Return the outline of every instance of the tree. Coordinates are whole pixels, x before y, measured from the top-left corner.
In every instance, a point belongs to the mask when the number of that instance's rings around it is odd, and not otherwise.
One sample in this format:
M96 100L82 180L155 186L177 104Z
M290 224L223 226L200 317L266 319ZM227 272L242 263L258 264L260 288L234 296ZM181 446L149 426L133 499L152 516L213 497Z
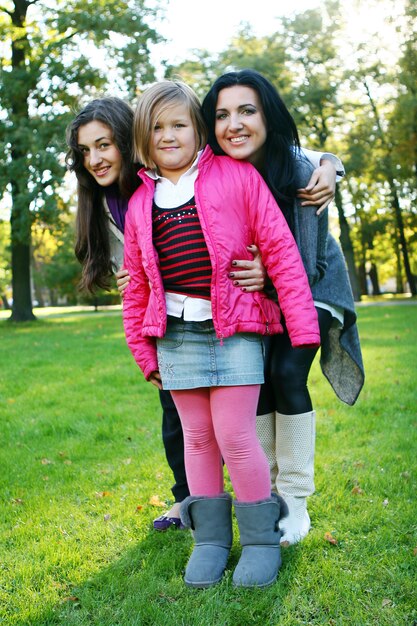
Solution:
M57 213L56 207L65 170L60 156L65 149L65 128L83 93L85 97L95 96L105 89L132 96L138 84L154 80L154 72L149 60L149 45L161 40L148 22L157 16L158 10L147 8L145 0L60 0L40 2L36 0L3 0L0 6L1 59L0 82L0 193L9 199L11 214L11 252L13 303L11 321L33 320L30 285L31 231L33 221L40 219L46 223L52 223ZM103 61L98 64L93 55L94 50L100 51Z
M391 141L387 138L380 119L378 110L371 93L367 80L365 78L364 84L375 119L377 126L379 138L385 151L385 155L382 164L382 169L390 188L391 203L396 223L400 247L402 252L404 267L410 289L412 295L417 295L417 288L415 278L411 270L410 260L403 214L401 207L396 176L396 170Z

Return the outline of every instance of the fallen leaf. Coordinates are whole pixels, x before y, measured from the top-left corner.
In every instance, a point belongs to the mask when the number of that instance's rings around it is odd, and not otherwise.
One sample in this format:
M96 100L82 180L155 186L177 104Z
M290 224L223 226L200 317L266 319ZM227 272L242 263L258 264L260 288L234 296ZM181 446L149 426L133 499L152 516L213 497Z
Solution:
M63 602L79 602L79 598L76 596L68 596L62 599Z
M108 497L111 496L111 493L107 491L102 491L104 492L96 492L95 496L100 498L104 497Z
M409 480L411 476L410 472L409 471L405 471L401 473L400 476L406 480Z
M417 547L415 547L413 551L414 556L417 556Z
M154 495L150 498L149 502L152 506L163 507L167 506L165 505L167 504L158 497L160 496Z
M361 487L357 485L352 488L351 493L357 495L361 495L365 492L360 488Z
M330 533L332 532L325 532L324 536L325 540L334 545L337 545L338 543L337 539Z
M72 465L72 461L70 459L66 459L65 461L64 459L64 464L67 465Z
M136 508L136 511L140 511L144 508L143 507L142 505L138 505Z
M52 461L46 458L42 458L41 460L41 464L44 465L48 465L52 463Z
M23 499L19 498L14 498L13 500L12 498L12 503L15 504L22 505L24 503Z
M49 480L49 476L46 475L42 477L42 480L47 481Z
M386 598L384 598L382 602L382 607L390 606L392 603L392 601L390 599Z
M109 521L111 518L111 514L105 514L104 517L104 521Z
M132 459L130 458L125 459L123 462L126 466L127 465L131 464Z

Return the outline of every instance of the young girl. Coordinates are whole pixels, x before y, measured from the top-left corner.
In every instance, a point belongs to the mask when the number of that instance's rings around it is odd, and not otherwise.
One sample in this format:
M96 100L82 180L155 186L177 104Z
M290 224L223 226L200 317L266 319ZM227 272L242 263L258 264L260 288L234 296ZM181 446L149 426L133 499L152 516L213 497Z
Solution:
M185 581L188 586L206 587L218 582L223 575L232 541L231 498L224 493L222 458L226 464L236 497L235 508L243 551L233 577L236 586L267 586L275 580L281 562L279 520L287 508L280 496L271 496L268 462L256 436L256 409L263 372L262 334L282 333L280 307L263 293L249 293L234 288L227 274L232 259L248 257L247 245L256 242L261 252L262 260L277 291L292 345L316 348L320 343L316 312L299 252L285 220L262 178L250 164L215 156L209 147L205 148L206 130L199 101L192 89L180 82L163 81L147 89L139 99L134 118L134 138L135 158L146 166L140 172L143 183L131 198L126 219L124 264L130 276L123 303L123 317L128 346L146 378L159 388L169 389L179 412L184 434L186 472L191 495L181 505L181 516L185 525L193 529L196 545L186 568Z

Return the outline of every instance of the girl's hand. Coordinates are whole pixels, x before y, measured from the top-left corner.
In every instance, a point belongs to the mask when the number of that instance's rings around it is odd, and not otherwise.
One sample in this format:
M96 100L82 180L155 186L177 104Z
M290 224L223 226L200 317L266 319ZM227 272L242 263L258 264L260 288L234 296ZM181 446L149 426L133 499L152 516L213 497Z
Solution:
M162 390L162 383L159 371L155 371L151 373L148 379L149 383L150 382L158 388L158 389Z
M233 268L229 275L232 280L234 285L242 289L242 291L251 292L262 291L265 286L266 271L262 263L260 252L256 245L251 245L246 248L253 254L253 260L233 260L232 263ZM243 268L240 270L236 270L236 268Z
M123 293L127 286L130 280L130 277L127 270L125 269L120 269L116 274L116 280L117 288L121 296L123 297Z
M328 160L323 160L322 164L317 168L313 172L308 184L305 188L297 190L297 197L303 199L302 206L318 206L317 215L323 212L335 196L336 184L336 169L333 163Z

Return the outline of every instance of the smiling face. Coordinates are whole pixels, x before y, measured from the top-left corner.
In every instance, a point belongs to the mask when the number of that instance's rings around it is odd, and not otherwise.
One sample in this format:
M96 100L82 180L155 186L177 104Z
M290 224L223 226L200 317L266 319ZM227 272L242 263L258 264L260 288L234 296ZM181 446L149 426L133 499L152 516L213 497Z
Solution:
M255 90L246 86L236 85L222 89L219 93L216 106L215 133L218 144L225 153L235 159L248 161L258 168L262 167L264 147L267 136L267 130L264 115L258 94Z
M196 132L187 105L178 103L162 111L158 117L151 133L149 153L151 158L157 166L160 174L175 183L189 169L196 157L198 148Z
M83 163L85 168L94 178L99 185L104 186L108 186L118 181L120 175L122 163L122 157L120 152L113 139L113 135L109 126L97 120L88 123L80 127L78 131L78 148L82 152L84 159Z

